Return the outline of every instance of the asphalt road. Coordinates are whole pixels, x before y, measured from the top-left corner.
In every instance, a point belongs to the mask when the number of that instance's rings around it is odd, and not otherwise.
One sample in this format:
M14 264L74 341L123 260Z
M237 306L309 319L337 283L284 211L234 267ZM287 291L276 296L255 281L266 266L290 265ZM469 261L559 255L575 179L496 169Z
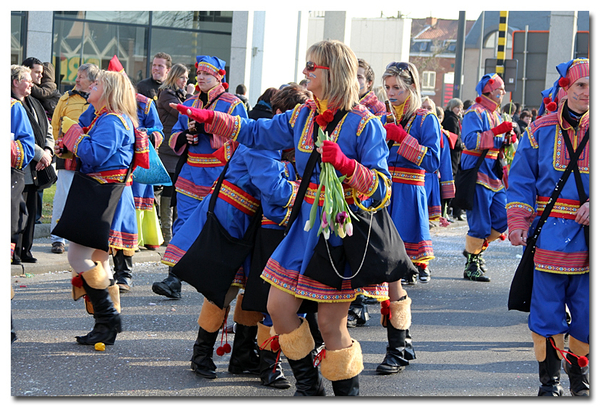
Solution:
M190 359L197 332L197 319L203 298L191 286L184 284L181 300L169 300L151 293L151 284L166 277L167 267L158 262L136 263L133 290L121 297L124 332L118 335L117 341L103 352L76 343L74 337L88 332L93 327L93 318L84 311L83 300L75 302L70 297L70 274L67 270L25 275L13 275L11 282L17 293L12 301L12 315L18 339L11 347L11 395L25 398L33 396L235 397L272 397L291 396L295 389L277 390L261 386L259 378L249 375L233 375L227 372L229 356L214 356L218 377L215 381L199 378L190 369ZM431 230L436 259L431 262L432 281L407 288L413 302L411 334L417 357L402 373L388 376L377 375L374 370L382 360L387 340L385 330L379 323L379 305L370 305L371 318L364 327L350 329L351 335L361 343L365 368L360 377L360 395L392 397L533 397L537 395L538 373L525 313L506 310L508 288L521 251L506 240L492 243L485 256L492 282L484 283L467 281L461 276L465 260L462 254L467 227L465 221L448 228L437 227ZM293 383L293 375L284 357L284 371ZM326 381L327 396L333 396L330 383ZM563 372L563 385L568 389L568 379Z

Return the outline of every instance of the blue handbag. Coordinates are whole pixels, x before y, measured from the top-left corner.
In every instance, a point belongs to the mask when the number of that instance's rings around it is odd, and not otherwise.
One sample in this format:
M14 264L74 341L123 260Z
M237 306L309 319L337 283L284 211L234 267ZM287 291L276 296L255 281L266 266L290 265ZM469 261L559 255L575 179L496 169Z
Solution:
M154 185L171 186L172 182L171 178L159 157L154 147L150 144L149 153L149 169L137 166L132 176L133 181L143 184Z

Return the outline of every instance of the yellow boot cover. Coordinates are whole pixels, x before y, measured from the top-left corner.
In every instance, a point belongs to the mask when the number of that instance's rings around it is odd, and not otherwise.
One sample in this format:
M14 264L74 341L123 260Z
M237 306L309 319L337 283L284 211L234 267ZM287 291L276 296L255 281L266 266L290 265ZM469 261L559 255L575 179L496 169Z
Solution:
M219 330L222 325L226 315L227 309L220 308L215 304L211 302L205 298L202 306L200 314L198 320L198 325L203 329L208 332L213 333Z
M278 340L282 351L287 358L293 360L300 360L307 356L315 347L315 343L310 331L309 325L306 319L301 317L301 324L298 328L287 334L280 334Z
M119 287L117 284L113 284L113 285L108 287L108 291L112 302L114 306L118 313L121 313L120 296L120 292Z
M258 322L262 321L264 319L264 315L262 313L255 311L247 311L242 309L243 293L239 293L237 297L236 304L234 311L233 321L238 324L246 326L256 326Z
M75 301L85 295L85 290L83 287L83 282L79 279L83 278L90 287L96 289L106 289L110 283L108 275L100 262L96 262L96 266L89 270L79 273L72 271L73 278L72 279L72 296Z
M339 350L324 350L325 354L321 362L321 374L327 379L331 381L336 381L345 380L357 376L364 368L361 348L359 342L355 340L352 340L352 345L347 348Z
M411 325L411 305L412 301L407 295L406 299L390 302L390 306L391 316L390 321L393 327L400 330L408 329Z

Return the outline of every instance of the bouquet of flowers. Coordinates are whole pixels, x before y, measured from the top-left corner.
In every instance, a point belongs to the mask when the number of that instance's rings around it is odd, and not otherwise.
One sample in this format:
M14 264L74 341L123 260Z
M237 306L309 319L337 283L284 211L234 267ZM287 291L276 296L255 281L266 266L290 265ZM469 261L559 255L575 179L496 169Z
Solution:
M323 233L325 239L328 240L331 232L343 239L346 236L352 236L353 230L351 217L356 218L350 209L344 197L344 192L342 183L346 176L337 177L335 168L329 163L322 163L320 177L320 181L313 204L311 209L310 216L305 225L304 230L307 231L311 230L316 220L321 192L324 191L324 199L321 219L317 235ZM315 147L322 147L323 140L333 141L328 134L323 132L319 126L317 142L316 140Z
M508 167L509 169L511 165L516 151L517 145L517 143L511 143L503 146L502 150ZM506 113L503 112L502 115L504 121L512 121L512 120L511 116Z

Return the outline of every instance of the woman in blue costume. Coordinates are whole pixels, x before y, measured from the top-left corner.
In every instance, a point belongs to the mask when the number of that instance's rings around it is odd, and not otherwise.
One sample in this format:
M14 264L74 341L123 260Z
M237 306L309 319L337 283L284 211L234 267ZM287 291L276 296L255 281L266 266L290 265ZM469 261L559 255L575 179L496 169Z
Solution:
M213 183L218 177L233 151L232 143L224 138L216 136L206 131L203 125L189 120L187 116L181 114L177 122L173 127L169 140L170 146L180 158L176 171L177 180L174 186L176 193L172 198L172 205L176 205L177 211L177 220L173 222L172 232L174 236L191 214L209 192ZM184 101L184 105L189 107L207 109L247 118L247 112L242 101L233 94L226 92L228 85L225 81L225 61L213 56L200 55L196 59L197 87L199 91L197 95ZM153 284L152 289L156 294L175 299L181 298L181 282L175 275L170 272L165 280Z
M576 168L580 172L581 183L578 189L576 173L570 174L536 242L531 303L528 324L532 334L534 354L539 366L539 396L559 396L564 393L560 382L561 360L570 382L570 391L573 396L590 396L589 366L585 361L590 351L589 333L590 329L590 246L584 229L590 225L589 191L591 151L589 141L580 154ZM510 242L516 246L527 246L527 240L534 231L554 189L571 159L566 140L570 140L574 152L590 127L589 103L590 99L589 59L575 59L556 66L560 76L551 92L552 97L546 100L549 113L538 118L528 127L521 140L510 170L506 204ZM564 351L565 334L568 334L569 353ZM572 319L567 321L565 310L567 305ZM551 100L558 95L557 102Z
M136 147L136 135L137 117L134 91L128 79L119 73L102 71L96 82L91 88L88 100L95 110L95 116L90 125L84 128L67 117L63 118L62 126L63 134L63 147L72 152L81 164L80 171L102 183L111 182L123 182L126 174L133 161ZM117 333L121 331L119 292L118 288L114 282L109 264L109 253L72 242L69 247L68 258L73 271L73 298L77 299L86 294L86 299L93 307L95 325L92 331L86 335L77 337L77 343L91 345L100 342L110 345L114 343ZM130 180L128 179L116 209L109 235L109 246L111 250L130 250L137 246L137 226L134 201Z
M218 220L233 238L243 237L261 203L264 216L277 224L282 223L288 218L298 185L287 178L295 179L295 173L291 173L281 161L281 151L254 150L234 142L235 153L230 161L215 205L214 212ZM226 297L223 309L205 298L198 320L199 330L193 353L191 368L200 376L211 379L216 378L216 367L212 359L214 345L221 327L229 310L229 305L236 296L240 287L243 288L250 268L250 257L248 257L234 279ZM237 325L229 368L230 373L259 373L259 357L256 351L257 324L264 318L261 312L242 310L241 304L243 299L241 295L237 298L234 319ZM166 249L162 262L171 267L175 266L198 237L206 221L211 192L188 218L173 237Z
M298 173L303 173L309 157L315 147L316 129L315 123L322 128L335 126L331 134L336 142L324 141L320 150L322 161L330 163L344 176L345 199L355 208L354 195L385 205L389 199L390 183L387 162L388 151L381 122L364 107L358 104L357 58L351 49L339 41L322 41L310 47L307 52L307 63L303 72L308 80L307 89L313 93L315 100L310 100L290 111L275 116L270 120L253 121L208 110L192 109L178 104L179 111L204 124L207 131L231 138L251 147L273 150L295 148L295 159ZM281 243L273 253L261 276L271 284L267 307L272 318L275 337L294 372L297 395L324 395L324 388L318 366L314 366L312 354L315 344L305 319L299 319L297 312L304 298L318 302L318 323L326 346L319 356L322 375L332 381L335 395L359 395L358 375L363 370L362 353L359 343L351 338L346 325L349 304L359 294L363 293L381 299L387 299L387 283L352 290L350 280L344 280L341 290L324 285L306 276L305 272L318 240L319 221L309 228L307 222L319 182L319 176L317 171L311 175L311 183L302 203L298 217ZM331 235L328 242L333 246L341 245L341 238ZM347 263L343 274L350 276L351 271Z

